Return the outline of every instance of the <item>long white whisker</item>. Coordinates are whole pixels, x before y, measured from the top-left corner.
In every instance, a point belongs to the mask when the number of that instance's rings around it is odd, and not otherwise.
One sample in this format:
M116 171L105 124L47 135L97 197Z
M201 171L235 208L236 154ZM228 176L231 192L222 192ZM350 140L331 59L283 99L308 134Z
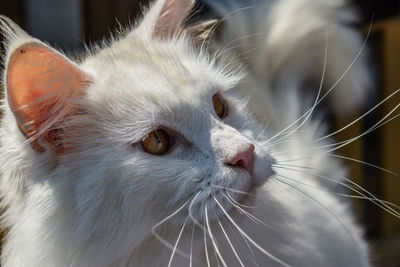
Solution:
M227 44L221 49L221 53L226 53L225 48L226 50L229 46L230 45L238 41L242 40L256 36L258 36L262 34L262 32L258 33L256 33L242 36L234 39Z
M172 263L173 258L175 254L178 244L180 240L181 236L188 221L189 217L187 217L180 231L175 244L171 255L170 258L168 265L168 267L170 267Z
M357 199L361 199L371 201L377 200L382 203L392 207L400 211L400 206L396 204L389 201L388 201L381 199L376 199L368 197L361 196L355 195L341 194L337 194L337 195L345 197L353 198Z
M234 247L229 238L223 226L222 225L222 224L218 218L217 219L217 220L222 231L232 250L235 256L239 262L242 267L244 267L244 265L235 249L234 248Z
M253 8L251 7L245 7L233 11L224 16L224 17L217 22L207 31L206 38L205 37L200 47L201 52L203 50L204 45L209 38L214 32L217 26L218 25L229 18L229 17L238 12L244 11L245 10Z
M316 105L318 105L337 85L345 76L358 59L360 56L365 47L372 29L372 20L366 37L359 51L356 56L344 72L339 78L330 88L317 102L316 104L307 111L295 121L273 136L269 139L266 141L268 142L281 135L281 133L289 129L304 117L308 115L308 113L314 109Z
M203 228L203 226L198 220L194 218L192 211L192 209L194 202L200 193L200 190L193 198L193 199L190 204L188 209L189 213L189 216L190 218L194 223L196 225L201 229Z
M371 163L353 158L340 155L331 153L326 153L328 156L340 158L342 159L351 161L366 165L377 169L387 173L389 173L395 176L399 176L399 174L392 171L379 166ZM278 165L283 166L285 166L287 162L293 162L298 161L312 157L316 156L314 155L310 156L306 156L299 158L284 160L280 161ZM292 165L287 165L290 166L294 166Z
M256 207L252 206L245 205L241 203L240 203L235 200L234 199L229 193L226 189L225 191L227 195L230 199L230 200L234 202L234 204L235 204L241 207L249 209L253 209Z
M397 205L388 201L383 200L379 199L375 199L370 197L368 197L358 191L352 187L350 187L353 191L357 192L361 195L352 195L340 193L333 192L329 191L324 188L311 185L308 184L282 175L277 175L281 178L289 180L306 187L309 188L324 192L328 192L333 194L339 196L350 198L367 200L372 202L377 201L381 203L386 203L384 204L390 205L400 210L400 206ZM383 207L376 203L375 204L384 209Z
M227 191L232 191L232 192L246 195L254 197L256 197L255 195L244 191L234 189L227 187L217 185L213 184L210 185L212 186L220 189L229 190Z
M223 265L223 266L227 267L227 266L221 254L215 241L215 239L212 233L209 223L208 216L208 212L207 205L205 205L205 213L206 223L209 235L215 250Z
M387 119L400 105L399 103L396 107L391 110L388 114L373 126L368 129L361 134L357 136L340 142L318 146L302 149L305 151L309 151L318 150L324 148L335 147L331 149L326 151L321 151L321 153L330 154L330 152L334 151L351 143L372 132L378 128L383 126L384 125L397 118L400 117L400 113L394 116L389 119ZM273 153L270 154L274 156L281 154L285 154L290 153L294 150L289 150L285 151L281 151ZM289 161L295 161L310 157L308 156L301 157L303 158L285 160L286 162Z
M250 242L260 251L271 259L283 266L291 266L270 253L264 249L249 236L237 225L231 217L225 210L216 198L214 195L213 197L217 204L218 205L229 220L242 235Z
M322 91L324 79L325 79L326 68L327 64L328 48L329 32L327 27L326 31L326 35L325 50L324 59L323 70L321 79L320 84L317 95L315 99L315 101L313 105L309 111L307 116L306 117L295 129L291 131L286 135L279 138L278 141L283 139L290 135L294 132L302 127L314 112L315 108L319 102L319 98Z
M263 225L268 228L270 228L272 227L263 222L259 219L253 215L249 213L234 203L232 197L229 196L224 193L222 193L233 206L235 208L240 212L241 212L247 216L248 218L257 223Z
M356 245L358 247L359 251L361 251L361 247L360 249L359 245L350 231L338 216L330 209L325 205L317 199L304 191L287 182L283 181L277 177L275 176L274 178L282 183L283 183L294 189L299 192L303 193L306 196L315 201L315 203L316 203L322 207L332 215L343 227L353 241Z
M190 198L188 201L187 201L179 208L174 212L159 222L153 226L151 230L153 235L157 238L156 239L168 248L172 250L174 250L174 246L173 246L167 241L158 234L156 232L156 228L158 227L173 217L183 209L191 200ZM175 252L182 256L186 258L188 258L188 256L183 252L178 249Z
M320 141L328 138L335 135L340 132L348 128L365 117L380 106L384 103L389 99L391 98L400 91L400 89L397 89L397 90L388 96L377 104L362 115L345 126L340 129L316 140L316 141Z
M192 233L191 238L190 253L190 263L189 267L192 267L193 259L193 245L194 235L195 229L195 225L193 222Z
M392 113L400 107L400 102L399 104L394 107L396 108L394 108L378 122L373 126L372 125L371 130L366 131L363 133L353 138L352 138L345 143L336 147L332 149L327 151L327 153L337 150L355 141L376 129L378 128L376 127L380 127L385 124L384 120L389 117Z
M346 184L336 180L323 175L314 173L315 176L328 181L336 183L345 187L364 197L368 197L365 194L372 197L370 201L390 214L398 218L400 218L400 213L395 210L384 203L380 202L380 200L374 195L368 191L366 190L361 186L354 182L349 179L342 177L345 181L350 183L354 186L350 186ZM297 166L293 165L291 167L297 168L301 168L309 170L320 171L318 170L313 168L301 166ZM286 170L297 172L299 172L299 170L289 168L285 167L280 167ZM357 188L363 192L359 191L355 188Z
M224 220L226 224L230 229L230 230L238 243L246 253L252 261L253 262L255 266L259 267L259 265L256 261L254 252L250 245L248 241L243 235L241 232L236 232L234 231L235 229L225 217L223 217ZM235 235L238 233L240 236L241 240L239 240L238 241L238 237ZM246 248L242 243L241 241L242 239L246 245ZM246 249L247 246L247 251Z
M207 266L210 267L210 262L208 254L207 241L207 234L206 234L207 232L205 224L203 226L204 242L205 254L206 256Z
M363 161L349 157L339 155L330 153L328 155L330 156L339 158L347 160L352 161L366 165L377 169L391 174L397 176L399 176L399 174L389 170L381 167L377 165Z

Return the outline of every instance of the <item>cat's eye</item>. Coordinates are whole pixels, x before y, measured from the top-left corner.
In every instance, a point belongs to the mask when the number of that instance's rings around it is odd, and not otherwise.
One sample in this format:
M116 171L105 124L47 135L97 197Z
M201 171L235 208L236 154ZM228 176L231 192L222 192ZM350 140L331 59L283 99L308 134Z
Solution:
M168 152L168 151L170 147L170 137L168 133L163 129L158 129L151 132L140 142L144 150L149 153L155 155L162 155Z
M213 95L212 100L214 109L218 117L222 119L226 117L228 114L228 107L225 101L221 96L219 93Z

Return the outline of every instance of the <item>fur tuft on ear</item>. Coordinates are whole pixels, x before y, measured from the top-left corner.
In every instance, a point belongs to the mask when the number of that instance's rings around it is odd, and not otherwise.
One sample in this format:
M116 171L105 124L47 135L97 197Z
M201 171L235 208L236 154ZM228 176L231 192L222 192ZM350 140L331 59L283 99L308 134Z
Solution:
M183 31L183 25L186 19L189 15L194 6L194 0L157 0L149 10L136 30L141 34L150 37L165 38L169 38Z
M2 34L4 37L4 42L5 48L8 53L6 55L7 57L10 56L10 51L12 51L17 47L25 43L35 40L34 38L30 36L15 23L10 19L4 15L0 15L0 30Z
M14 43L11 43L10 50L6 63L5 80L6 94L7 100L11 110L14 114L18 125L21 131L27 138L31 139L33 149L39 152L44 152L45 148L37 143L37 139L41 136L43 141L56 153L62 152L62 146L60 146L59 139L54 137L55 131L48 130L58 121L74 111L74 108L72 99L83 94L83 88L86 87L90 80L88 76L73 63L57 51L38 41L32 41L16 47Z

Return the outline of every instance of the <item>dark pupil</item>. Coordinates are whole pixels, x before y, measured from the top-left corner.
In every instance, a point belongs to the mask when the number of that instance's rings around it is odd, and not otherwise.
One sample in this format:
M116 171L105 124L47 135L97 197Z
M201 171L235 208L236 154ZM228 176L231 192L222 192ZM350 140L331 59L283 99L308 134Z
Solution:
M156 139L159 144L161 143L160 136L159 138L158 131L156 130L154 131Z

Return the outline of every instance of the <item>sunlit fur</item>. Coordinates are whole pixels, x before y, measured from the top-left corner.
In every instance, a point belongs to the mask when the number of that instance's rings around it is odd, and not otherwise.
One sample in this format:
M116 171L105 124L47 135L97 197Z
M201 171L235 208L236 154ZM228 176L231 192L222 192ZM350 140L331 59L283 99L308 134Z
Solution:
M275 107L274 122L269 125L257 123L247 109L242 93L234 89L241 77L241 71L198 49L184 30L161 36L148 31L163 28L158 17L164 3L174 2L172 12L179 12L179 6L188 7L186 0L166 1L158 0L145 18L143 24L110 43L107 47L92 50L77 64L92 80L82 97L73 100L79 111L56 123L63 129L65 142L69 148L66 153L54 156L49 149L44 153L35 152L19 130L6 96L3 105L4 116L0 134L1 193L6 211L2 220L9 229L1 257L2 266L188 266L242 266L333 266L369 266L366 245L362 239L360 229L354 224L351 210L327 189L343 180L346 172L340 163L326 155L328 140L315 141L325 134L321 123L313 117L303 123L301 128L291 132L302 120L283 132L277 133L302 115L305 103L296 90L287 90ZM162 156L151 155L142 150L139 143L150 132L161 125L178 134L170 152ZM8 40L6 60L23 43L40 41L30 37L4 17L1 23ZM256 146L253 174L225 163L250 144ZM229 107L229 115L221 121L213 110L212 96L219 91ZM300 166L283 168L285 164Z

